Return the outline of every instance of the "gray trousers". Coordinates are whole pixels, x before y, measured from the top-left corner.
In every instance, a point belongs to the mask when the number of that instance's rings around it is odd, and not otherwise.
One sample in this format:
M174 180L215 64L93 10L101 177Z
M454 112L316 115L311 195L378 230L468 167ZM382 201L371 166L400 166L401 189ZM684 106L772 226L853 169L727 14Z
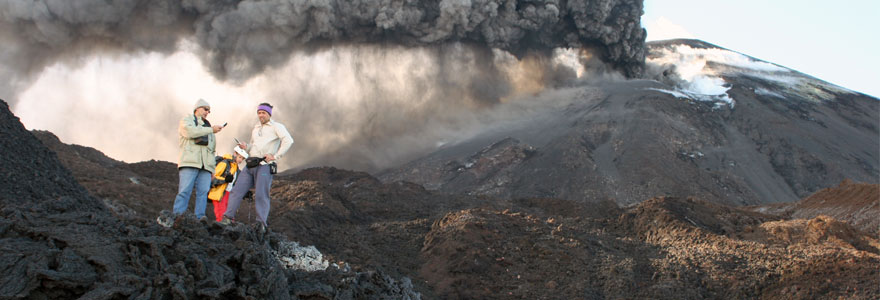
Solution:
M270 209L270 203L269 192L271 187L273 176L270 172L270 166L266 165L261 165L252 169L246 167L240 172L229 195L227 211L223 214L233 220L244 196L251 187L255 188L254 197L257 215L260 222L267 226L267 219Z

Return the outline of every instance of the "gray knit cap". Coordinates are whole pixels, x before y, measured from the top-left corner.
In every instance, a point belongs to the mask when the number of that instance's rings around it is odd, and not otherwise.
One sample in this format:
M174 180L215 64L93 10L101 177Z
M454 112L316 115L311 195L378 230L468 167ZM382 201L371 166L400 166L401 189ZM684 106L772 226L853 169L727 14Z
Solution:
M195 104L193 108L193 111L197 110L200 107L206 107L210 108L210 105L206 100L202 99L198 99Z

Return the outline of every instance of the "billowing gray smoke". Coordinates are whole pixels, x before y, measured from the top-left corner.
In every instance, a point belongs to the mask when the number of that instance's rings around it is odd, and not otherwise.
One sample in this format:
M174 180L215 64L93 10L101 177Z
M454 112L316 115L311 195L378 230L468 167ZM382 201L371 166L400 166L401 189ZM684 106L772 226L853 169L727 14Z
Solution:
M11 78L4 90L18 90L25 80L56 60L74 58L96 50L129 52L146 51L171 52L180 47L182 40L192 40L200 46L201 58L217 78L225 80L245 80L271 66L284 63L293 51L315 51L331 45L348 44L392 44L406 46L432 46L453 41L505 50L519 57L531 53L546 53L557 47L588 48L609 66L631 77L639 76L643 70L646 32L641 28L642 0L440 0L267 0L263 1L207 0L5 0L0 3L0 40L4 41L0 59L9 64L5 78Z
M282 168L321 165L375 171L401 163L433 149L477 133L491 120L504 120L532 107L502 108L522 96L533 96L546 88L568 84L586 71L618 78L620 73L637 77L643 70L645 32L640 26L641 0L504 1L500 0L247 0L0 0L0 97L10 100L11 107L29 128L53 131L64 141L98 148L114 158L132 161L149 159L176 160L176 122L197 98L205 98L215 105L210 121L229 122L231 127L217 136L222 145L231 145L232 137L247 138L255 117L252 105L264 101L275 104L278 112L274 118L291 128L298 144ZM547 97L534 97L529 100L542 101ZM208 75L220 80L219 87Z

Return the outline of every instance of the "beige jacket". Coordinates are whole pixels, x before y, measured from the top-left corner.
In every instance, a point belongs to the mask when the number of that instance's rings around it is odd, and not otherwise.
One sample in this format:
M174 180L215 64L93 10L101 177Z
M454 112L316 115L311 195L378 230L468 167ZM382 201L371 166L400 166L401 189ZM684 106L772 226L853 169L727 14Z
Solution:
M216 163L215 158L215 150L216 142L212 127L204 127L204 122L200 117L195 124L194 121L196 118L194 114L189 114L180 120L178 130L180 138L179 143L180 156L178 162L178 168L189 167L206 170L210 172L214 171ZM194 138L207 135L209 141L207 146L196 145Z
M273 154L276 160L284 156L286 152L290 149L294 141L290 134L287 130L285 126L270 119L266 124L256 124L252 132L251 139L248 148L248 155L254 157L262 157L268 154Z

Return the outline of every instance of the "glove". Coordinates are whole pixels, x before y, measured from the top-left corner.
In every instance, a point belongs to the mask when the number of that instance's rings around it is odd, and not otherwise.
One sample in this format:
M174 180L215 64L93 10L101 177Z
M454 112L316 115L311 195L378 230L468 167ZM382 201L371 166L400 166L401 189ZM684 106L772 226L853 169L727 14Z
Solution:
M215 187L219 185L224 184L224 182L218 179L214 178L212 178L211 185L213 187Z
M229 175L226 175L224 179L226 183L228 183L232 182L234 178L232 174L227 174Z

